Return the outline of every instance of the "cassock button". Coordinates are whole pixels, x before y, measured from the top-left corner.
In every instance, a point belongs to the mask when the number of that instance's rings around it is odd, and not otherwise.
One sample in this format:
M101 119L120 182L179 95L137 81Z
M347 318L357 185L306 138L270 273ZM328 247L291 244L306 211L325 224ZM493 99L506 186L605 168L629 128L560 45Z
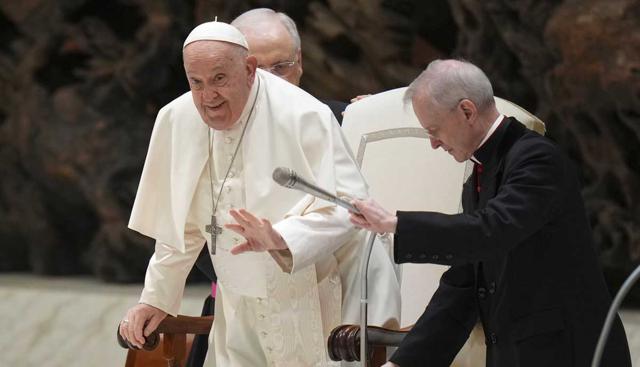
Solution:
M261 331L260 334L262 337L265 337L269 334L265 331Z
M234 176L235 175L233 171L230 171L228 175L231 179L232 176L233 178Z
M439 256L437 255L432 255L432 260L436 260L436 262L439 258Z
M453 255L451 254L447 254L446 256L445 254L445 259L447 260L451 260L453 259Z
M426 259L427 257L427 255L423 253L419 255L419 258L422 259Z
M410 253L407 253L405 256L406 259L410 259L414 256Z
M226 186L225 190L226 190L227 193L231 191L232 190L231 186Z
M230 144L233 140L234 139L230 137L226 137L224 141L226 142L224 143Z
M489 292L490 294L494 294L496 290L496 284L495 282L491 282L489 286Z
M265 319L265 315L263 314L259 314L258 317L260 320L264 320Z
M494 332L490 333L490 343L495 345L496 343L497 345L497 336Z
M477 289L479 299L485 299L486 297L486 288L482 287L479 287L478 290Z

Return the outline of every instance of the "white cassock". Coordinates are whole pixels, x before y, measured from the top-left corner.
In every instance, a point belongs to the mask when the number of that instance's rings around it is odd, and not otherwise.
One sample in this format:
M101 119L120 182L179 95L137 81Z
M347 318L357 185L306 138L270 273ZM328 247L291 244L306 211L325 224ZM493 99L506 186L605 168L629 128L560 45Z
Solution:
M216 213L219 225L235 221L227 214L230 208L245 208L256 216L269 219L287 243L292 255L288 266L265 252L231 255L229 250L245 240L234 232L226 229L218 236L216 253L212 258L218 281L214 323L206 365L222 367L252 366L332 366L325 349L329 332L341 322L358 323L355 311L359 306L358 259L365 235L350 224L346 210L333 204L278 185L271 179L275 167L287 167L332 193L348 197L367 197L367 188L330 109L302 90L259 69L249 97L240 119L231 129L222 131L212 130L212 163L208 158L208 129L197 112L189 91L160 110L154 128L129 227L156 240L155 252L150 261L140 302L152 305L172 315L178 312L186 278L209 234L204 231L212 215L210 172L216 197L245 125L246 131L224 187ZM369 318L372 324L393 325L399 320L399 288L391 261L384 250L380 248L373 253L370 274L376 280L369 292L371 307ZM255 99L255 110L249 113Z

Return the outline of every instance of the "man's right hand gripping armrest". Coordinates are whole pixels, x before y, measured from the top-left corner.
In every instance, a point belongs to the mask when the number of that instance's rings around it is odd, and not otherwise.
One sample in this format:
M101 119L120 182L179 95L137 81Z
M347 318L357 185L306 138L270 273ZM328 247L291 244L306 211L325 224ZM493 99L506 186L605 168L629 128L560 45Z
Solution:
M120 323L119 328L120 335L131 344L141 349L147 338L157 328L160 323L167 315L167 313L155 307L143 303L139 303L127 311L126 315Z

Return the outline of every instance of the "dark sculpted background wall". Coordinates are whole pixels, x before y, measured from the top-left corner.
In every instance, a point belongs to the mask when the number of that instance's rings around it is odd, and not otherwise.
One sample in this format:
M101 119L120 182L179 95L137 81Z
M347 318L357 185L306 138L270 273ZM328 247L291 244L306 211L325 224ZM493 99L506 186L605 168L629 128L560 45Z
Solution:
M109 282L141 281L153 243L126 228L155 115L160 107L188 89L181 65L181 42L193 25L215 17L226 22L249 8L266 6L287 12L298 22L302 36L304 60L303 86L317 97L347 100L359 94L376 92L407 85L432 58L461 56L481 66L493 81L496 94L521 104L547 122L549 135L561 144L580 165L584 181L584 194L606 275L614 290L640 259L640 2L636 0L567 0L563 1L493 0L330 0L324 1L120 0L26 0L0 2L0 271L31 271L45 275L89 273Z

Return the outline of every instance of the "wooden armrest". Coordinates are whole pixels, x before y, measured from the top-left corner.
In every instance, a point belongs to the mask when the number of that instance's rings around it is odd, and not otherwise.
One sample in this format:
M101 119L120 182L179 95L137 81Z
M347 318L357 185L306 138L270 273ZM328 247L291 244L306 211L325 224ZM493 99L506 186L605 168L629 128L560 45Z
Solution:
M340 325L332 330L328 340L328 350L330 358L334 361L360 361L360 325ZM392 346L398 346L412 327L412 326L397 330L390 329L374 326L367 326L367 334L369 346L381 346L385 347ZM368 350L372 353L372 347Z
M214 317L212 316L196 317L179 315L177 317L169 316L162 320L157 329L147 337L143 349L150 351L155 349L159 343L160 339L159 334L209 334L213 323ZM118 344L125 349L139 349L128 343L120 334L118 326L117 332L116 330Z
M214 318L214 316L202 316L198 317L179 315L177 317L167 316L159 325L156 331L159 333L172 334L201 334L208 335L210 332Z

